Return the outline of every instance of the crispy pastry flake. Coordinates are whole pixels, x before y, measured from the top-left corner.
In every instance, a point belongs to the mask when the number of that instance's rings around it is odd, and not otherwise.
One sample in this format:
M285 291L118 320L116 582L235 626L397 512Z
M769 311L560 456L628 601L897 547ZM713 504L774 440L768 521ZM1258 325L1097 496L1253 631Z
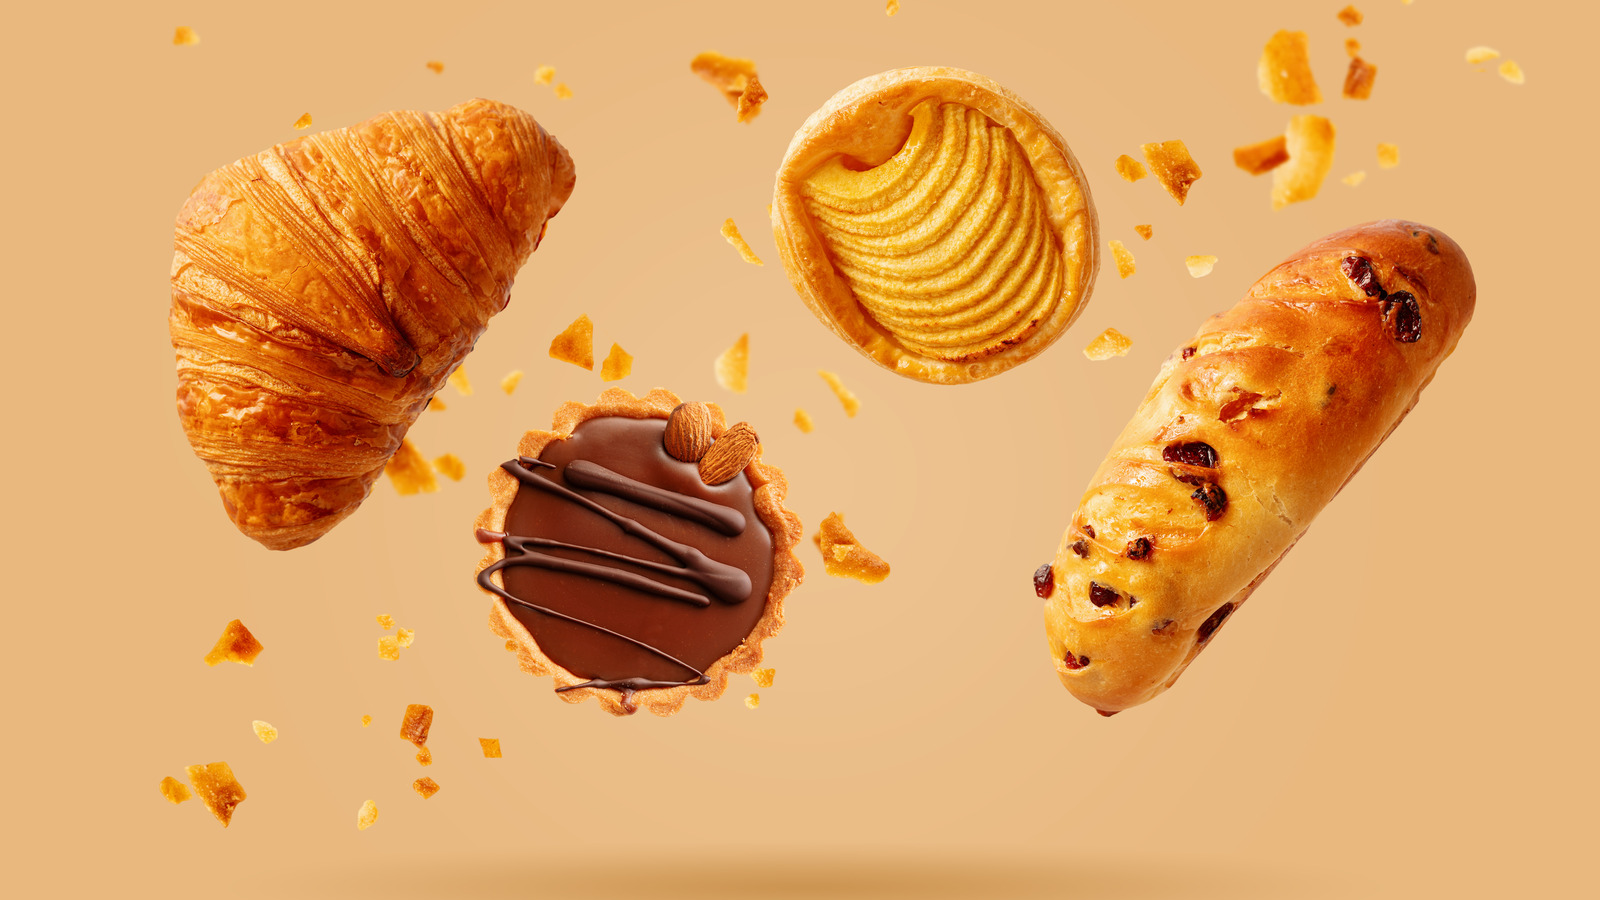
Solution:
M484 758L502 758L502 752L499 739L495 738L478 738Z
M377 624L386 631L394 629L395 621L391 615L387 614L378 614L375 618Z
M372 826L378 820L378 810L375 802L369 799L364 802L358 811L357 826L359 831L363 831Z
M445 411L448 406L435 395L429 399L427 407L428 411Z
M1198 279L1210 275L1219 258L1213 255L1192 255L1186 257L1185 263L1191 276Z
M403 649L412 646L415 633L413 629L405 628L400 628L396 635L396 642L399 647Z
M428 799L439 791L440 787L434 780L429 777L423 777L415 780L412 784L412 789L424 799Z
M1314 78L1309 61L1308 39L1305 32L1281 30L1273 35L1264 47L1258 68L1258 78L1261 91L1275 102L1297 105L1309 105L1321 102L1321 95Z
M1342 91L1343 96L1348 99L1357 99L1364 100L1370 98L1377 71L1377 67L1366 62L1361 57L1357 56L1351 59Z
M1398 166L1400 162L1400 152L1397 145L1390 143L1378 143L1377 148L1377 157L1380 167L1391 168Z
M533 78L536 83L542 85L548 85L552 84L556 73L556 69L548 65L541 65L536 68Z
M416 447L409 439L403 439L400 447L385 465L385 473L400 495L409 495L436 492L439 487L431 466Z
M1477 46L1467 49L1464 59L1470 64L1481 64L1498 58L1500 55L1498 51L1490 47L1484 46Z
M879 556L862 546L844 524L842 516L837 513L831 513L823 521L814 540L822 555L826 572L831 576L852 578L867 584L877 584L890 575L890 565Z
M570 363L586 370L593 371L593 323L587 315L583 314L576 319L563 331L552 340L549 349L549 356L554 359Z
M573 98L573 91L566 83L562 82L555 85L554 92L557 99L564 100Z
M775 679L775 668L759 668L752 671L751 675L757 686L764 689L772 687Z
M277 729L268 722L261 720L254 720L252 723L252 728L257 737L265 744L269 744L276 740L279 734Z
M1114 328L1107 328L1103 333L1091 341L1084 351L1085 357L1096 362L1119 356L1124 356L1130 351L1132 341Z
M1122 242L1111 238L1108 243L1113 255L1119 277L1125 279L1136 273L1135 258Z
M736 224L732 218L727 218L721 227L720 231L722 235L737 251L743 260L754 265L764 265L761 259L757 256L741 234Z
M420 748L426 744L434 713L432 707L425 704L410 704L406 707L399 734L402 739L407 740Z
M235 777L229 765L224 761L208 764L198 764L186 767L186 773L194 789L206 806L225 828L229 825L233 812L237 805L247 798L247 794Z
M415 758L418 764L422 766L430 766L433 762L432 750L424 745L418 749Z
M212 649L205 655L204 660L208 666L214 666L224 661L236 662L250 667L264 648L239 618L228 623Z
M1352 57L1359 55L1361 49L1361 45L1360 41L1354 38L1347 38L1344 43L1348 55Z
M621 348L619 344L613 343L607 356L602 363L601 374L602 381L610 382L626 378L631 372L633 357Z
M1118 175L1131 184L1147 176L1147 172L1144 165L1126 154L1122 154L1115 160L1115 167Z
M296 130L303 130L310 127L314 121L311 115L308 111L296 119L292 126Z
M759 707L760 703L760 697L758 693L750 693L745 700L745 705L750 709L755 709Z
M745 393L747 389L747 379L749 359L749 334L745 333L727 350L716 359L714 369L716 379L722 387L736 393Z
M697 55L691 62L690 67L693 72L718 89L736 110L736 117L739 122L748 122L758 114L760 105L769 96L761 85L754 62L747 59L727 57L715 52L709 51Z
M1157 143L1148 143L1140 147L1150 169L1166 191L1182 206L1192 184L1200 178L1203 173L1191 156L1184 142L1179 139Z
M473 391L470 381L463 364L456 367L447 378L447 383L452 387L463 397L472 395Z
M436 471L454 481L460 482L466 473L465 465L462 460L454 454L447 453L433 460L432 465Z
M828 385L839 400L848 418L854 418L860 410L860 402L858 397L843 384L841 379L834 373L824 370L819 370L819 374Z
M1498 72L1504 79L1513 84L1521 85L1525 83L1525 76L1523 71L1519 64L1511 60L1506 60L1499 65Z
M1362 183L1366 176L1365 170L1359 170L1350 173L1341 179L1344 184L1354 187Z
M1289 158L1288 162L1274 170L1271 200L1273 209L1278 210L1290 204L1314 198L1331 168L1335 143L1335 129L1328 119L1313 115L1298 115L1291 118L1286 135Z
M364 728L369 727L372 721L372 715L364 715L361 717L362 727Z
M797 408L795 412L794 423L799 430L803 433L810 434L814 429L814 423L811 416L803 409Z
M523 370L514 370L503 377L500 383L501 388L508 396L513 393L524 376Z
M1253 175L1259 175L1270 171L1289 159L1285 135L1277 135L1272 138L1253 144L1238 147L1233 150L1233 158L1237 167Z
M165 776L160 783L160 789L162 796L172 804L180 804L191 799L192 795L188 787L178 780L170 776Z
M396 636L385 635L378 639L379 658L386 661L399 661L401 648Z
M1153 227L1149 224L1140 224L1134 226L1134 230L1143 239L1147 241L1153 237Z
M1363 14L1352 4L1339 11L1337 15L1339 20L1348 26L1353 27L1361 24L1364 18Z
M175 30L173 44L177 46L190 46L200 44L200 37L191 27L185 26L178 26Z
M425 67L437 74L442 74L444 70L444 64L440 61L429 61L425 63Z

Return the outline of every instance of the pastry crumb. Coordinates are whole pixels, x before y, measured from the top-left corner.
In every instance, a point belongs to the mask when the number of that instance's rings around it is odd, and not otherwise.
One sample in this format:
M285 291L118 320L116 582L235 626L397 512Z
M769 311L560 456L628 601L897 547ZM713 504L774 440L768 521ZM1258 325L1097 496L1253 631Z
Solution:
M896 15L900 8L899 0L887 0L886 5L886 15L892 17Z
M375 618L378 625L386 631L394 629L395 621L391 615L387 614L378 614Z
M593 323L586 314L582 314L551 341L548 354L551 358L570 363L584 369L592 371L594 366L593 353Z
M1511 60L1506 60L1499 65L1498 71L1502 78L1513 84L1520 85L1525 84L1525 76L1523 71L1519 64Z
M1347 54L1352 57L1358 56L1361 50L1361 45L1360 41L1354 38L1347 38L1344 43Z
M1202 177L1203 173L1191 156L1182 139L1141 145L1141 150L1150 169L1167 193L1182 206L1193 183Z
M742 236L733 218L727 218L721 227L720 232L725 239L735 248L745 262L758 266L765 265Z
M564 82L555 85L554 89L554 93L558 100L567 100L573 98L573 90Z
M1289 159L1285 136L1279 135L1257 143L1234 148L1232 156L1237 167L1253 175L1260 175L1272 170Z
M427 741L433 718L434 712L430 705L423 704L409 704L406 708L398 736L422 748Z
M750 693L745 700L745 705L750 709L755 709L759 707L760 703L760 695L757 693Z
M251 667L264 648L240 619L234 619L227 623L222 634L203 659L208 666L215 666L225 661L235 662Z
M364 802L358 811L357 826L359 831L363 831L372 826L378 820L378 809L374 801L369 799Z
M536 83L542 85L549 85L553 83L556 72L554 67L547 65L541 65L536 68L533 78Z
M758 115L761 106L770 96L756 76L752 75L746 88L739 98L736 105L736 122L747 123L752 120Z
M801 432L807 434L812 433L814 427L814 423L810 415L803 409L797 407L794 417L794 423Z
M1134 226L1134 231L1144 240L1149 241L1153 236L1153 227L1149 224L1140 224Z
M747 389L747 381L749 357L749 335L745 332L730 348L719 355L714 364L715 379L723 388L736 393L745 393Z
M852 578L867 584L877 584L890 575L890 566L884 559L862 546L844 523L842 515L835 512L825 518L813 540L823 558L825 570L831 576Z
M1186 257L1185 263L1191 277L1198 279L1210 275L1219 258L1213 255L1191 255Z
M1098 361L1127 355L1131 347L1131 340L1114 328L1107 328L1102 334L1093 339L1083 352L1088 359Z
M751 676L758 687L765 689L772 687L775 679L775 668L759 668L751 671Z
M1352 27L1359 25L1363 22L1364 16L1356 7L1350 5L1339 11L1337 15L1338 19L1346 25Z
M608 354L602 363L601 372L602 381L610 382L626 378L631 372L633 357L624 350L617 343L613 343Z
M397 661L400 657L400 648L397 637L385 635L378 639L379 658L386 661Z
M447 378L447 383L452 387L462 396L470 396L473 392L472 386L463 364L456 367Z
M257 737L265 744L269 744L276 740L279 734L278 730L268 722L260 720L254 720L252 723L252 728Z
M187 786L171 776L165 776L160 783L160 790L163 798L173 804L180 804L192 799L192 794Z
M303 114L295 120L292 126L295 130L303 130L311 126L313 122L312 115L308 112Z
M1470 64L1481 64L1490 61L1499 57L1500 55L1498 51L1490 47L1484 46L1477 46L1467 49L1464 59Z
M439 791L440 787L434 780L429 777L423 777L415 780L412 784L412 789L424 799L428 799Z
M1359 170L1350 173L1341 179L1343 183L1352 187L1357 186L1363 182L1367 174L1365 170Z
M1400 162L1400 151L1396 144L1380 142L1377 146L1377 159L1381 168L1392 168L1398 166Z
M425 67L437 74L442 74L445 67L443 62L439 61L429 61L425 63Z
M438 491L439 487L431 466L414 444L408 439L403 439L400 447L385 465L385 472L398 493L403 496Z
M415 633L413 629L405 628L400 628L395 636L397 645L403 649L408 648L413 645Z
M502 758L502 752L499 739L495 738L478 738L484 758Z
M186 767L186 773L193 788L205 805L225 828L229 825L233 813L238 804L248 797L226 761L208 764L198 764Z
M860 410L860 402L858 397L844 385L841 379L834 373L824 370L819 370L819 374L838 398L848 418L854 418Z
M466 473L465 465L461 459L454 454L448 453L434 459L432 464L436 471L454 481L458 482L462 480Z
M418 764L425 767L431 766L433 762L432 750L424 745L418 749L415 758Z
M1341 94L1347 99L1365 100L1370 98L1378 68L1368 63L1357 55L1351 59Z
M1128 182L1133 183L1147 176L1147 172L1143 164L1123 153L1115 160L1115 167L1118 175Z
M186 26L178 26L175 30L173 44L177 46L190 46L200 44L200 38L193 28Z
M502 391L508 395L513 393L524 376L523 370L514 370L503 377L500 383Z
M1323 117L1307 114L1292 117L1286 133L1289 161L1274 170L1271 197L1272 208L1277 211L1290 204L1315 198L1331 168L1335 145L1335 129L1331 122Z
M690 70L719 90L735 109L737 122L748 122L756 116L761 105L768 97L766 90L761 86L754 62L748 59L728 57L713 51L700 53L690 61Z
M363 728L369 727L373 719L371 715L365 713L361 718L361 723Z
M1313 75L1309 59L1308 38L1305 32L1281 30L1273 35L1263 49L1258 68L1258 80L1261 91L1275 102L1297 105L1309 105L1321 102L1321 96Z
M1112 238L1108 243L1112 252L1119 278L1126 279L1136 272L1135 259L1131 253L1121 241Z

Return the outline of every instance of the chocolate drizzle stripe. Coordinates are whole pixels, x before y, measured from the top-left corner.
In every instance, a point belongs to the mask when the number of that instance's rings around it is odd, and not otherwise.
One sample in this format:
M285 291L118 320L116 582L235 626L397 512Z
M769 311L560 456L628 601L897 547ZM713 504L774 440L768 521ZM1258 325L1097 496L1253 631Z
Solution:
M555 481L540 477L528 469L529 464L554 469L550 464L530 457L520 457L518 461L502 463L501 468L516 477L524 486L554 494L581 506L613 522L626 534L641 539L671 556L686 568L684 575L704 587L717 599L732 604L746 600L751 592L752 584L749 575L740 569L713 560L697 549L665 537L642 523L617 513Z
M695 497L640 482L588 460L573 460L564 468L563 477L574 486L612 495L701 524L728 536L738 536L747 525L744 515L737 510Z
M710 605L711 600L704 595L662 583L617 567L595 564L539 552L528 547L543 547L583 552L632 564L649 570L688 577L693 575L680 568L607 551L548 539L508 536L504 541L508 549L517 551L518 556L506 555L505 567L528 566L587 576L702 607Z

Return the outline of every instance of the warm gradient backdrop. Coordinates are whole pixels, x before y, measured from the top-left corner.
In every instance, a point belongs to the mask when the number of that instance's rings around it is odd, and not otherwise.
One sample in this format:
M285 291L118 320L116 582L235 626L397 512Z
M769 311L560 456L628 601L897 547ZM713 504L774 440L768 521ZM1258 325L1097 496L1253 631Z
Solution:
M1338 22L1342 0L1102 3L909 0L889 19L880 0L724 3L392 2L32 4L9 15L4 84L6 474L1 848L13 896L1090 897L1572 896L1593 889L1596 592L1592 577L1594 285L1594 11L1589 4L1362 0L1363 26ZM234 532L176 423L166 318L173 215L204 172L279 142L303 112L328 129L395 108L442 109L475 95L521 104L572 150L579 186L466 367L478 388L412 430L424 454L458 453L470 475L430 496L400 497L381 481L361 512L310 548L274 555ZM1465 246L1479 276L1478 317L1413 414L1175 690L1147 707L1103 720L1056 683L1029 574L1051 556L1080 491L1168 353L1280 258L1327 231L1390 215L1431 223ZM876 588L826 577L808 544L808 576L767 656L778 677L755 712L740 702L749 680L672 718L619 720L554 698L548 681L524 676L485 625L489 601L472 583L484 475L565 399L593 399L599 376L546 358L548 339L581 312L594 318L599 355L615 340L638 358L627 386L713 400L757 426L809 530L834 509L895 568ZM998 379L955 389L912 383L872 366L815 322L788 287L764 221L773 173L796 126L835 91L861 76L912 63L966 66L1017 90L1056 124L1088 171L1104 231L1138 255L1138 274L1121 281L1108 261L1082 320L1053 350ZM1256 90L1259 48L1277 28L1305 29L1340 150L1318 199L1273 214L1267 184L1232 167L1230 148L1278 133L1292 113ZM197 802L171 807L156 792L161 777L216 759L229 761L251 795L224 831ZM1183 138L1206 173L1181 209L1153 181L1121 182L1111 162L1144 142ZM773 99L748 127L687 67L706 48L754 58ZM225 622L240 616L267 646L254 668L200 663ZM407 702L433 704L435 766L422 771L395 732ZM744 331L751 334L750 393L730 396L713 381L711 360ZM1339 99L1349 36L1381 70L1370 102ZM374 614L391 613L418 636L398 664L378 660ZM1492 44L1528 72L1520 88L1462 61L1472 45ZM1128 357L1089 363L1080 348L1109 325L1134 339ZM815 373L836 369L864 402L849 420ZM768 265L746 266L717 233L731 215ZM572 100L532 81L538 64L554 65ZM1187 254L1221 257L1211 277L1190 279ZM1398 143L1402 165L1379 169L1377 142ZM424 802L408 786L425 773L444 789ZM364 799L382 810L371 831L353 827ZM505 758L481 759L477 737L499 737ZM173 47L174 26L195 27L202 44ZM271 746L252 736L253 718L282 730ZM495 386L513 368L528 374L512 397ZM810 436L789 424L797 406L817 419Z

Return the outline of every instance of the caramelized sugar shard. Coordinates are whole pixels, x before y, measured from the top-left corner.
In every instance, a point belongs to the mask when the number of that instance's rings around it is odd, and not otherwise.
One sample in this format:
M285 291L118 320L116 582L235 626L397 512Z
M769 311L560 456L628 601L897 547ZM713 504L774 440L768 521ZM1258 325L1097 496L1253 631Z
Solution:
M502 758L502 752L499 739L495 738L478 738L484 758Z
M760 703L760 695L757 693L750 693L745 700L745 705L750 709L755 709L759 707Z
M573 90L564 82L555 85L554 92L557 99L564 100L573 98Z
M378 639L379 655L380 659L388 661L397 661L400 657L400 648L397 637L385 635Z
M377 623L384 631L392 630L395 626L395 621L391 615L387 614L378 614L375 618Z
M631 372L633 356L629 354L617 343L613 343L608 354L602 363L601 372L602 381L610 382L626 378Z
M308 112L299 116L291 126L296 130L303 130L309 128L313 123L313 119L310 113Z
M1134 230L1143 239L1147 241L1153 237L1153 225L1145 224L1134 225Z
M1258 68L1259 89L1275 102L1297 105L1309 105L1321 102L1321 96L1313 75L1309 60L1308 39L1305 32L1281 30L1273 35L1264 47Z
M1390 143L1378 143L1377 148L1377 158L1380 166L1384 168L1392 168L1398 166L1400 162L1400 152L1397 145Z
M1357 99L1364 100L1370 98L1378 68L1368 63L1358 56L1351 59L1342 91L1343 96L1348 99Z
M751 672L751 676L758 687L763 688L772 688L775 678L775 668L760 668Z
M759 114L761 105L768 99L769 95L756 76L752 74L745 89L740 95L736 103L736 120L741 123L746 123L752 120Z
M1490 61L1499 57L1500 55L1498 51L1490 47L1484 46L1477 46L1467 49L1465 56L1465 60L1470 64L1481 64Z
M436 74L442 74L445 68L443 62L434 60L436 61L427 61L424 66Z
M803 409L797 408L794 417L794 423L801 432L809 434L814 430L814 423L811 416Z
M402 739L409 741L420 748L426 744L434 713L430 706L423 704L411 704L406 707L399 734Z
M1289 159L1285 135L1278 135L1267 140L1235 148L1233 152L1233 158L1237 167L1253 175L1259 175L1270 171Z
M364 802L358 811L357 826L359 831L363 831L375 824L378 818L378 810L375 802L369 799Z
M186 773L193 788L210 811L225 827L229 826L233 812L237 805L247 798L247 794L235 777L229 765L225 761L208 764L198 764L186 767Z
M1348 26L1353 27L1361 24L1364 18L1363 14L1354 6L1350 5L1339 11L1337 15L1339 20Z
M400 648L408 648L413 644L415 633L413 629L404 628L400 628L396 635L396 642Z
M257 737L265 744L270 744L278 738L278 730L269 723L261 720L256 720L252 722L252 728Z
M706 51L691 59L690 70L716 88L736 110L754 81L759 89L756 67L752 60L724 56L713 51Z
M722 235L737 251L745 262L760 266L764 264L741 235L733 218L727 218L721 227L720 231Z
M385 472L398 493L404 495L436 492L439 488L431 466L416 447L407 439L403 439L400 447L385 465Z
M1203 173L1191 156L1184 143L1181 139L1141 145L1141 150L1151 170L1167 192L1182 206L1192 184L1200 178Z
M514 370L503 377L500 383L501 388L506 395L511 395L515 390L522 379L524 375L523 370Z
M1147 176L1147 172L1143 164L1123 153L1115 160L1115 167L1118 175L1131 184Z
M822 554L826 573L833 576L852 578L867 584L877 584L890 575L890 565L879 556L863 547L844 524L842 516L837 513L832 513L823 520L814 541Z
M440 787L434 780L429 777L423 777L415 780L412 784L412 789L424 799L428 799L439 791Z
M593 371L593 323L587 315L583 314L576 319L563 331L552 340L549 349L549 357L566 362L587 370Z
M1195 278L1201 278L1211 274L1218 259L1215 255L1193 255L1186 257L1185 263L1191 276Z
M473 392L469 377L465 371L464 364L457 366L450 374L447 379L447 383L451 386L462 396L470 396Z
M1090 360L1099 361L1119 356L1124 356L1128 353L1132 343L1130 339L1114 328L1107 328L1103 333L1091 341L1084 351L1085 356Z
M749 359L749 334L745 333L727 350L716 359L714 369L717 382L724 388L736 393L745 393L747 389L747 379Z
M1134 274L1136 270L1134 257L1121 241L1113 239L1109 242L1119 277L1125 279Z
M200 38L196 32L190 27L186 26L178 26L175 30L173 44L177 46L190 46L200 44Z
M430 766L433 762L432 750L424 745L417 750L415 758L419 765L424 766Z
M854 393L844 386L840 378L834 373L824 370L819 370L819 374L838 398L848 418L854 418L860 410L860 400Z
M454 481L460 482L467 472L462 460L454 454L447 453L433 460L432 465L436 471Z
M1525 83L1525 75L1519 64L1511 60L1506 60L1499 65L1498 71L1501 76L1510 83L1521 85Z
M163 797L172 804L180 804L193 798L189 788L180 781L170 776L165 776L160 783L160 790Z
M1286 136L1290 157L1288 162L1273 171L1273 183L1271 196L1272 208L1278 210L1292 203L1308 200L1316 196L1332 165L1335 143L1335 129L1328 119L1313 115L1298 115L1291 118Z
M229 661L251 666L264 647L243 624L241 620L236 619L229 622L214 646L205 656L204 660L208 666L214 666L224 661Z
M555 68L548 65L541 65L536 68L533 78L536 83L542 85L549 85L553 82L556 72Z
M1365 170L1359 170L1350 173L1341 179L1344 184L1354 187L1362 183L1366 176Z

